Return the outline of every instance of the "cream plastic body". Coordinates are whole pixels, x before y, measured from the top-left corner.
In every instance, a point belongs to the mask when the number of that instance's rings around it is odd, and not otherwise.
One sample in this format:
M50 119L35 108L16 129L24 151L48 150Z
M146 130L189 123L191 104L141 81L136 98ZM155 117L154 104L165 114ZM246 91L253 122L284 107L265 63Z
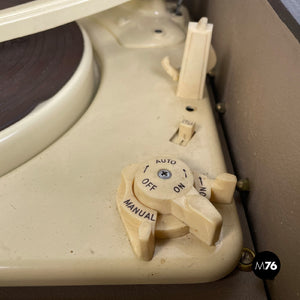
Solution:
M159 214L157 218L157 222L155 230L155 237L159 239L162 239L175 238L183 236L189 233L189 227L184 223L172 215L170 214Z
M121 47L113 35L99 25L96 16L81 21L92 41L95 51L101 62L101 83L92 103L75 125L53 144L26 163L0 178L0 286L25 285L129 284L196 283L216 280L230 273L239 261L242 244L242 235L234 201L229 204L216 203L215 207L222 216L223 222L219 242L214 246L208 246L190 233L180 237L156 241L154 255L151 261L137 260L132 250L115 204L115 197L120 180L120 171L133 162L141 162L150 159L155 155L169 154L182 160L194 171L212 178L226 171L224 160L208 96L205 90L203 101L175 97L176 83L167 78L160 64L161 59L168 55L174 64L179 65L182 57L183 43L164 48L132 49ZM169 142L183 119L195 121L197 125L195 134L185 147ZM147 229L141 228L141 236L147 239ZM187 111L185 106L193 106L194 112Z
M188 12L184 7L182 10L183 12L181 16L169 13L163 0L134 0L110 10L104 12L99 15L98 22L113 34L121 45L128 48L134 48L165 47L178 44L185 40L185 34L188 16Z
M16 38L35 33L56 27L73 21L96 13L110 8L128 1L129 0L47 0L36 0L24 4L8 8L0 11L0 42Z
M122 171L122 182L117 194L117 206L124 225L126 229L130 242L135 253L138 257L144 260L150 260L153 256L155 241L155 227L157 219L157 212L139 202L134 193L132 187L137 166L135 165L130 165Z

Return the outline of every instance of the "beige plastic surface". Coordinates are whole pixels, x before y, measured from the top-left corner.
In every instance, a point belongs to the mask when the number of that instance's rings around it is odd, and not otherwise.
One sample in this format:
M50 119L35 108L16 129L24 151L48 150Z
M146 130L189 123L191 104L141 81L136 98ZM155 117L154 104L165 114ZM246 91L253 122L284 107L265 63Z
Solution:
M129 0L48 0L37 0L5 9L0 11L0 42L20 37L53 28L70 22L96 13L110 8L128 1Z
M0 132L0 176L12 170L25 162L43 150L70 128L80 117L90 104L93 97L99 81L97 71L93 57L92 47L88 36L83 29L84 49L83 55L79 65L72 77L64 86L60 91L51 98L40 104L28 115L19 121Z
M220 174L214 179L210 179L206 176L202 174L195 174L195 187L199 194L216 203L231 203L233 199L233 195L236 187L237 179L235 175L227 173Z
M190 22L189 24L184 53L181 68L177 90L177 96L184 98L197 99L202 99L203 97L205 81L206 77L208 60L209 56L209 52L211 41L213 25L207 23L207 18L203 17L198 23L194 22Z
M175 238L183 236L188 233L189 233L189 227L184 223L171 214L158 214L158 216L155 231L155 237L159 239Z
M156 211L145 206L137 200L132 190L134 176L138 165L131 165L122 170L122 181L117 194L117 206L124 225L126 229L131 244L134 251L138 258L145 260L150 260L152 257L154 252L155 240L154 236L155 232L155 226L157 219L157 213Z
M187 22L188 14L185 8L182 9L183 13L179 16L170 13L168 10L174 10L174 4L172 3L167 4L162 0L132 0L125 4L115 8L115 9L106 11L102 13L99 16L98 22L110 31L117 39L120 44L125 47L132 48L165 47L178 44L184 41Z
M184 43L164 48L138 49L122 48L112 34L99 25L95 16L81 21L93 44L95 53L101 60L101 83L92 103L84 114L72 128L53 144L26 163L0 178L0 285L51 285L98 284L147 284L207 282L219 279L233 270L239 261L242 244L242 236L234 201L229 204L216 203L215 207L223 217L223 224L219 240L215 246L208 246L190 233L177 238L156 240L154 255L151 261L138 260L132 251L115 203L115 199L120 180L120 171L133 162L142 162L156 155L170 155L183 161L194 171L212 178L226 172L224 160L208 96L206 92L202 101L175 97L176 83L166 77L160 63L167 54L175 65L179 65L182 57ZM185 148L169 141L178 128L178 124L185 118L197 123L196 133ZM186 106L194 106L194 111L186 111Z
M202 174L200 174L194 173L195 183L195 187L199 194L208 199L211 199L211 188L212 182L213 180Z

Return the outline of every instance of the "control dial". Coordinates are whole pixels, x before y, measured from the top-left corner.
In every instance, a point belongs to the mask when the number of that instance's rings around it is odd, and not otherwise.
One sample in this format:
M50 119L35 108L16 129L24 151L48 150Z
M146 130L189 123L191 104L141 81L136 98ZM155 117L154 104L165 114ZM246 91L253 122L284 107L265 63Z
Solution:
M232 198L236 183L236 176L227 173L222 174L214 180L200 174L194 174L185 163L173 157L158 157L144 163L131 165L122 170L122 182L119 188L117 198L117 206L134 252L140 259L149 260L153 257L155 246L155 238L170 238L180 236L190 232L196 237L208 245L212 245L218 241L222 224L222 216L208 198L212 197L215 202L230 203Z

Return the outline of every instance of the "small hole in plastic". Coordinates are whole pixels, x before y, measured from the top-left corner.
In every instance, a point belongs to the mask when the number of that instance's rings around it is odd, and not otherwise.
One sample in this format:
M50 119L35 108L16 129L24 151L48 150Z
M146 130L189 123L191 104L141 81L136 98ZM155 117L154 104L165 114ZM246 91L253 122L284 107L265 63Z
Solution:
M155 29L154 32L158 34L160 34L164 31L160 29L159 29Z
M190 112L194 111L196 109L194 107L190 106L186 106L186 108L185 109Z

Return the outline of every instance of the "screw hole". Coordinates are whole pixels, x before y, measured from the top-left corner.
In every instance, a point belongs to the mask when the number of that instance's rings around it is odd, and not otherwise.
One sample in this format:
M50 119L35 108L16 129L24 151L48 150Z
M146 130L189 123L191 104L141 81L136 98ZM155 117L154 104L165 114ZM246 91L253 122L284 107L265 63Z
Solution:
M154 32L158 34L160 34L164 31L160 29L159 29L155 29Z
M194 107L190 106L186 106L186 108L185 109L190 112L194 111L196 109Z

